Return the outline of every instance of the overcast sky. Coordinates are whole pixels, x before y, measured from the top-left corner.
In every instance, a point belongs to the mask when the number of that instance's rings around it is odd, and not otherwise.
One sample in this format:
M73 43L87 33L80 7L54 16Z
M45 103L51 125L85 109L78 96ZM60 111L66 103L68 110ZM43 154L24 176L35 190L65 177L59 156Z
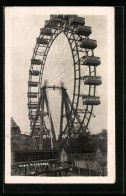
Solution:
M9 115L13 117L18 126L20 126L22 132L30 133L30 122L28 118L28 111L27 104L28 100L27 98L28 86L27 84L29 76L30 61L36 41L36 39L39 35L40 30L44 25L44 21L49 19L49 15L53 13L63 14L65 10L46 8L45 10L43 7L35 8L30 7L28 8L16 8L6 8L6 32L5 36L6 46L5 50L6 56L6 80L9 86L9 89L7 94L8 102L10 110ZM111 74L110 77L113 77L112 73L108 73L109 66L111 66L111 62L108 62L108 53L112 53L108 45L108 36L111 29L108 29L107 23L108 21L106 15L99 12L95 11L95 15L90 9L89 12L84 12L82 8L80 9L73 8L65 11L65 14L71 13L76 14L85 18L85 26L92 26L92 33L90 38L97 40L98 47L95 50L95 55L101 57L101 65L97 69L97 75L102 76L102 84L97 89L97 95L101 97L101 105L94 107L94 113L96 117L91 119L89 128L93 134L101 131L103 129L108 129L108 124L107 120L108 112L108 87L107 89L108 81L108 74Z

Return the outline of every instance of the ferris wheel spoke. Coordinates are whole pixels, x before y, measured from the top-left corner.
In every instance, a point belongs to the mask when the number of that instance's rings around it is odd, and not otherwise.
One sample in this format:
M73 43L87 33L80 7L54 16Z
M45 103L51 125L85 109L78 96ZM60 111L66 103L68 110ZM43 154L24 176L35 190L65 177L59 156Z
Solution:
M61 75L66 72L70 69L72 68L70 67L68 68L64 71L57 75L52 81L53 82Z
M55 60L52 52L51 50L51 54L54 65L57 73L59 72L57 61L56 58ZM53 51L55 51L54 49Z
M47 79L49 78L51 81L55 76L53 72L52 73L51 69L47 69L45 65L45 71L44 78ZM51 77L49 77L49 76L50 76Z
M59 57L57 61L57 65L58 64L61 57L65 49L65 48L67 45L68 44L66 40L66 43L61 52L60 53Z
M57 69L56 63L54 59L52 52L50 51L51 57L50 58L48 58L50 61L49 61L49 64L52 66L52 62L56 70L59 70ZM52 58L51 58L52 57Z

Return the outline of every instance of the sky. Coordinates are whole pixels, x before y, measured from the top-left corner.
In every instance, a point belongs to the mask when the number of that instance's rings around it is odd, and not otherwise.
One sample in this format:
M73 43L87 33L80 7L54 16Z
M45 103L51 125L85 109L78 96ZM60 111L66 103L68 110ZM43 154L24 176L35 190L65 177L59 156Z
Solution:
M28 83L30 64L30 60L32 57L33 49L35 45L37 36L38 37L41 29L44 25L45 20L49 20L50 14L61 14L63 13L68 14L72 13L85 18L85 25L92 27L92 33L90 36L90 38L97 40L98 47L93 51L95 51L95 55L101 57L101 65L97 69L97 75L102 76L102 84L97 88L96 93L101 99L101 105L95 107L94 111L93 113L97 116L94 118L92 118L89 126L89 130L91 130L91 133L97 133L104 129L108 129L108 101L110 100L108 86L113 86L113 80L111 81L111 78L114 77L113 72L109 72L109 67L112 66L110 61L108 60L111 52L110 45L108 37L111 31L111 25L108 29L108 19L106 15L100 11L99 12L95 11L94 12L89 9L89 12L83 11L83 7L80 8L80 10L75 8L67 9L57 9L49 8L44 9L43 7L35 8L30 7L26 8L20 7L14 7L10 8L6 8L5 13L6 13L5 18L5 63L6 71L5 75L7 88L8 90L6 94L7 101L7 105L9 109L9 114L11 118L12 116L19 127L20 127L22 132L30 133L30 122L28 118L28 110L27 105L28 101L27 96L28 88L27 81ZM108 85L108 79L112 84Z

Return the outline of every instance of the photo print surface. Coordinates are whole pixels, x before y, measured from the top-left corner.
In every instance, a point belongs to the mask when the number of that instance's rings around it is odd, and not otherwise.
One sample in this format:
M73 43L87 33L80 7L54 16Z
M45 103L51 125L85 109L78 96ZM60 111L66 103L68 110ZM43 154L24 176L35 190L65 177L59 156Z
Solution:
M114 67L114 12L113 8L108 8L80 7L76 8L58 7L21 7L5 7L5 65L6 97L6 116L5 143L6 149L5 155L6 159L5 164L5 170L6 182L14 182L27 183L31 182L42 183L96 183L96 178L98 183L115 183L115 130L114 125L115 121L114 104L114 82L115 78Z

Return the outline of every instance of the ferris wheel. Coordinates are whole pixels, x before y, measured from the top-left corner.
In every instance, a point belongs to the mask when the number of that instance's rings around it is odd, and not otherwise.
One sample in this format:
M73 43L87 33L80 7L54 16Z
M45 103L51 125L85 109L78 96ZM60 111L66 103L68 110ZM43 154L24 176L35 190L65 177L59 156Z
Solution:
M97 41L89 38L89 36L92 32L91 26L85 26L85 19L76 15L50 15L50 19L45 21L44 27L40 29L40 35L36 40L36 44L34 48L29 72L28 91L28 104L31 133L32 137L38 138L41 150L43 147L43 142L44 138L51 138L51 147L57 149L63 148L64 143L66 142L68 138L73 138L78 137L78 135L88 134L89 132L88 126L92 116L94 116L93 111L93 107L100 104L100 97L96 95L96 86L97 86L103 83L101 77L96 75L96 67L101 64L100 57L94 56L94 50L97 46Z

